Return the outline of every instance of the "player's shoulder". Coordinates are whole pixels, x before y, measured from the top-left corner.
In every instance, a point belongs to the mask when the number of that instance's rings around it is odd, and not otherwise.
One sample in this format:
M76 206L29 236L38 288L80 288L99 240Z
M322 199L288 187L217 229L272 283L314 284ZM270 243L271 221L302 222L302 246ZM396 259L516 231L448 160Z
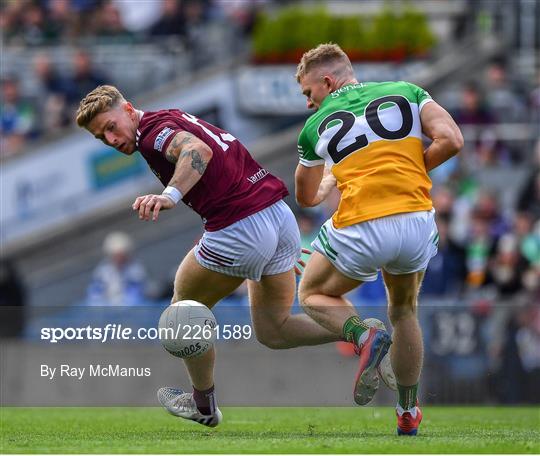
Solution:
M181 111L177 110L170 110L166 109L157 111L145 111L137 127L136 138L137 147L142 151L148 149L162 151L162 147L166 143L167 139L177 131L184 128L181 121Z
M301 144L309 140L310 133L309 135L309 133L312 125L312 121L310 121L311 117L312 119L313 113L305 122L302 129L299 134L298 137L298 143Z
M178 122L181 118L183 112L177 109L162 109L164 110L152 111L145 111L143 115L139 124L139 128L141 129L155 126L156 124L170 122Z
M406 81L382 81L380 82L367 82L363 83L364 88L364 92L376 95L380 93L384 94L391 93L410 93L414 86L414 85Z
M406 98L411 103L420 104L431 98L430 94L426 90L415 84L407 81L385 81L381 82L365 83L366 95L368 99L374 100L390 96L400 96Z
M317 111L311 114L310 115L306 120L303 127L301 134L304 133L304 134L313 126L316 121L319 116L320 118L320 110L317 110Z
M183 112L177 109L163 109L165 110L153 111L145 111L139 123L137 130L140 137L151 136L162 131L161 135L167 135L171 132L186 129L186 123L182 117Z
M310 115L306 120L302 129L299 135L299 143L307 141L311 141L314 136L317 136L318 125L319 125L321 120L326 114L325 110L320 109Z

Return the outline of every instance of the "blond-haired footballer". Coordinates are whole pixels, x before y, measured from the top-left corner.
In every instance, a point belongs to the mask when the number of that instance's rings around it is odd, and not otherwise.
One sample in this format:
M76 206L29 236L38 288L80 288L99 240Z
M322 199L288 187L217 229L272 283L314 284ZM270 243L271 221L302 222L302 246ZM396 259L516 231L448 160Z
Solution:
M362 405L370 401L379 386L377 367L392 343L386 330L368 327L358 316L353 306L342 295L366 282L374 281L381 269L387 292L389 317L393 327L393 345L390 355L398 386L398 435L416 435L422 416L416 399L423 354L422 337L416 314L417 298L426 267L437 251L438 237L430 195L431 183L428 172L458 153L463 145L463 137L451 116L420 87L406 82L361 83L356 79L348 56L336 44L323 44L303 54L296 75L308 107L317 110L305 123L298 140L299 164L296 171L296 198L300 205L309 207L321 203L336 182L341 194L339 206L333 217L322 226L299 287L300 304L313 319L332 332L341 332L346 339L354 343L360 358L354 393L355 401ZM428 148L423 148L422 133L432 140ZM325 175L325 165L332 171Z
M139 196L133 203L133 208L142 220L158 220L160 211L174 208L180 199L201 216L205 229L202 239L183 259L176 274L172 302L190 298L211 307L230 294L247 278L254 331L259 341L270 348L278 349L317 344L339 340L341 336L322 327L306 315L290 315L296 291L294 268L301 252L299 231L293 213L283 200L288 193L284 183L257 163L242 144L233 135L190 114L177 109L144 112L137 109L113 86L98 86L81 101L77 114L77 123L106 144L127 155L139 152L165 188L162 193ZM159 401L171 414L213 427L222 420L214 388L214 366L215 352L213 347L201 356L184 360L193 386L193 394L170 386L158 390Z

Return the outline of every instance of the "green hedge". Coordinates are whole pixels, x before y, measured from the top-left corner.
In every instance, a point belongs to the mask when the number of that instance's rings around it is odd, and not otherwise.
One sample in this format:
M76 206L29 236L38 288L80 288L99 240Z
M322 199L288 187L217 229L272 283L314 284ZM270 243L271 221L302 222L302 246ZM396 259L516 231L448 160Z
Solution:
M348 54L352 61L399 61L409 58L425 57L436 43L435 37L429 26L426 16L406 3L391 2L381 12L373 16L332 16L323 7L309 10L299 7L289 7L281 9L277 15L273 16L263 12L258 16L254 31L252 45L254 61L262 63L298 62L302 53L322 43L331 42L339 44Z

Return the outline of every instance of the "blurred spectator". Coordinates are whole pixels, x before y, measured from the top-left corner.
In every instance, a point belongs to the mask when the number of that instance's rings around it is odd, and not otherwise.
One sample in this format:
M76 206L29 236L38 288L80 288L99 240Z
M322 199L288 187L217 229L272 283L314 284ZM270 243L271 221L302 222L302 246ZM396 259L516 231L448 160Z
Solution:
M467 279L468 284L473 288L479 287L485 284L488 278L488 272L489 260L495 251L495 247L500 237L510 229L507 222L501 213L498 201L493 195L487 192L480 192L479 194L471 216L469 237L466 247L466 258L468 274Z
M490 265L489 276L488 281L492 281L497 289L498 295L500 299L510 298L523 289L522 276L527 268L527 261L521 256L517 237L512 234L506 234L500 238L497 244L497 249L496 254Z
M185 28L185 21L183 13L181 9L181 4L180 0L163 0L162 5L161 3L162 13L161 18L151 27L150 34L154 36L163 36L176 35L184 37L186 33Z
M19 82L13 78L7 78L1 81L1 86L2 95L0 109L0 148L1 158L13 155L21 151L27 139L31 138L36 132L36 117L35 108L28 101L23 99L19 91Z
M207 36L209 32L208 26L208 2L204 0L186 0L182 2L183 10L183 16L185 20L185 34L184 39L187 48L192 50L190 63L193 68L199 68L204 65L208 58L207 40Z
M537 306L540 306L540 264L536 263L530 266L524 273L522 277L522 282L527 292L526 299L531 303Z
M450 188L444 186L440 186L432 191L432 195L433 206L436 211L437 221L441 221L448 222L451 218L453 209L454 201L454 196Z
M119 9L112 0L105 0L96 11L92 19L91 32L97 38L104 40L108 43L115 42L133 42L133 34L127 30L123 24Z
M479 191L473 211L473 215L486 221L489 226L489 233L493 239L498 239L501 235L505 233L510 229L510 225L504 216L502 215L499 201L494 194L487 191Z
M458 109L453 115L456 122L461 125L489 125L495 122L495 116L491 110L486 105L479 88L475 82L470 81L464 85L461 95L461 103Z
M215 0L214 3L222 9L224 13L230 20L232 24L239 30L244 37L250 35L254 27L257 14L262 8L262 7L270 2L267 0Z
M30 45L41 45L45 43L47 39L45 15L41 6L31 1L24 10L22 17L21 31L20 34L23 38L25 44Z
M21 336L24 327L24 308L26 299L25 294L25 288L12 261L8 259L2 259L0 262L0 310L1 314L0 323L0 338Z
M48 54L44 53L38 53L34 58L33 65L35 78L32 97L36 102L36 107L40 114L40 130L45 133L57 130L71 124L71 117L68 108L68 100L72 91L68 81L57 73Z
M98 86L106 83L106 78L100 71L95 69L91 57L89 53L83 50L78 50L73 57L73 77L71 83L72 88L71 97L71 103L76 106L84 96Z
M537 72L535 88L531 91L528 102L530 109L530 118L531 124L536 126L540 125L540 71ZM540 137L540 128L535 129L537 139Z
M521 245L525 238L532 232L533 224L533 219L532 215L528 212L517 212L514 217L513 224L513 234L516 236L518 244Z
M524 100L519 94L516 87L513 87L511 83L508 79L507 70L503 61L499 60L494 60L488 67L486 73L486 104L491 111L497 113L504 113L504 122L521 122L526 120L526 112Z
M453 196L453 200L449 217L449 228L450 238L459 245L465 246L469 237L471 219L474 206L474 202L477 197L478 189L478 183L473 179L465 178L461 177L461 179L458 183L458 188ZM438 198L434 199L434 206L437 212L439 211L437 204Z
M208 0L184 0L182 3L183 13L188 31L188 38L192 39L196 39L198 34L203 33L203 30L198 30L208 22Z
M475 19L478 15L478 11L481 7L481 4L476 2L464 2L463 7L454 17L454 20L452 34L453 39L459 42L465 39L473 29L475 26Z
M41 97L47 94L56 94L65 95L70 92L67 81L58 74L54 67L50 57L46 52L40 52L34 56L33 63L34 74L37 80L36 83L37 87L33 90L37 93L33 94L37 97Z
M529 212L535 220L540 219L540 140L536 141L535 160L535 165L531 170L528 178L519 195L517 203L517 210L524 212Z
M497 138L493 126L496 120L494 113L489 109L476 83L470 82L464 85L461 95L461 104L453 114L454 119L459 126L466 127L463 132L466 142L466 147L471 147L467 144L474 145L474 154L464 156L470 167L475 170L485 165L493 164L497 158Z
M87 292L87 302L92 305L136 305L144 302L147 282L147 277L143 265L133 257L133 242L127 234L120 232L113 232L106 236L103 246L105 257L95 270Z
M94 9L99 0L70 0L71 5L74 11L78 14L85 14Z
M520 249L522 254L529 262L532 266L537 268L540 267L540 220L535 223L534 229L527 233L523 233L521 238Z
M162 6L163 0L114 0L114 5L119 11L123 26L131 33L141 33L151 28L160 18L162 14Z
M208 27L209 7L208 1L204 0L163 0L162 9L162 16L158 22L153 25L150 31L150 35L155 37L172 36L179 37L183 42L186 48L190 50L189 56L190 60L190 64L192 68L199 68L207 64L211 50L206 45L210 31Z
M470 237L466 247L467 283L473 288L477 288L483 285L486 281L487 270L489 261L489 257L494 245L494 240L490 232L489 221L475 214L471 220L470 233Z
M55 41L61 39L74 39L77 33L77 16L73 8L71 0L50 0L46 2L47 8L47 19L48 39Z
M443 214L441 217L438 212L437 224L439 235L439 240L438 253L430 262L427 269L423 283L422 290L423 295L443 297L448 296L457 296L461 294L463 290L467 272L466 267L465 254L465 250L457 244L453 242L449 235L449 230L448 215Z
M0 9L0 29L3 40L6 44L15 42L19 29L19 25L21 13L22 10L28 2L9 0L2 3Z

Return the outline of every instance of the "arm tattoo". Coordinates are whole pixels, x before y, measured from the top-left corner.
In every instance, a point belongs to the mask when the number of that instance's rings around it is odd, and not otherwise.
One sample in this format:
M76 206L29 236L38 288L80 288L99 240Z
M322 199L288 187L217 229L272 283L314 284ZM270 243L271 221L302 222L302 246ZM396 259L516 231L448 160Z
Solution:
M204 160L199 151L195 149L191 149L182 151L178 160L179 163L185 158L189 159L191 156L191 167L195 170L202 176L206 169L209 161ZM176 186L180 185L181 181L179 176L173 175L173 177L168 185ZM176 165L182 167L182 164L178 165Z
M180 158L191 156L192 159L191 164L192 168L198 172L202 176L205 171L208 163L204 160L199 152L195 149L190 149L192 150L182 151Z
M192 160L191 165L193 169L195 169L202 176L205 171L208 163L204 160L203 159L197 150L192 150L191 153Z
M177 162L177 158L168 148L165 153L167 161L174 164Z
M185 133L184 137L180 140L177 134L175 136L168 147L165 153L166 159L170 162L174 164L177 162L179 153L183 146L191 142L193 137L195 136L190 133L186 132Z

